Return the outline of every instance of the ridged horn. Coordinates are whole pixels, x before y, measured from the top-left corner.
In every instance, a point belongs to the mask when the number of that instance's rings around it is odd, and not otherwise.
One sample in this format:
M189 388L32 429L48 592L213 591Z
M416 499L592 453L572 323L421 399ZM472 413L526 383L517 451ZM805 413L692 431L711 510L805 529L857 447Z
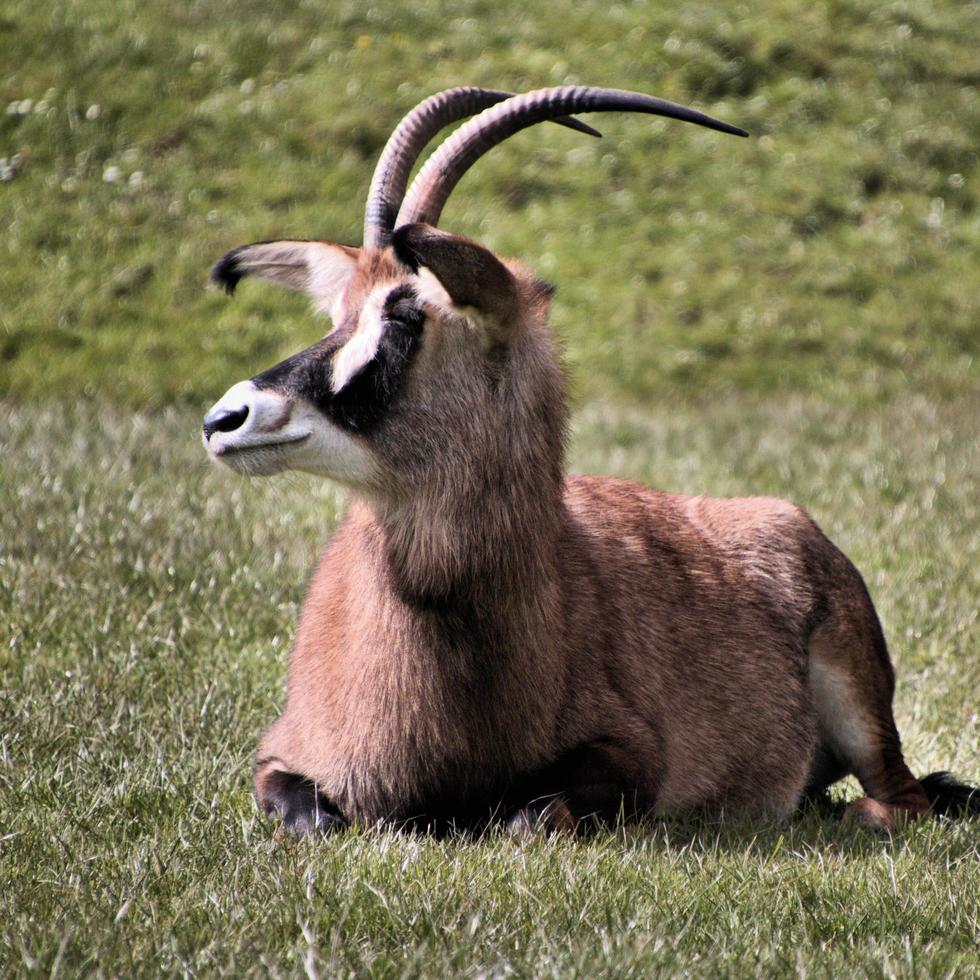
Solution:
M422 101L402 119L388 140L376 166L369 191L365 211L364 246L378 248L387 244L408 183L410 172L423 149L438 132L452 123L470 116L513 96L511 92L473 87L458 87L440 92ZM575 119L561 118L559 113L558 123L596 137L602 134Z
M623 90L577 86L564 86L538 90L514 97L488 108L462 126L439 146L415 178L401 206L395 222L396 227L415 222L437 225L444 204L463 174L486 152L515 133L536 123L573 113L604 111L632 111L670 117L738 136L749 136L746 131L692 109L651 96Z

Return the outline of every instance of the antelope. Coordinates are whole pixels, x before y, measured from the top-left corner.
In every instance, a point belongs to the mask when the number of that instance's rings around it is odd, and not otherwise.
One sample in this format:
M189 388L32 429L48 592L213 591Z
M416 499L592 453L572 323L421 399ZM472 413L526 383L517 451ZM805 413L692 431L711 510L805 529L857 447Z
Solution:
M591 823L709 811L787 814L847 774L856 774L866 794L848 806L847 817L880 828L926 812L980 812L973 789L940 772L917 781L905 763L891 708L895 677L876 612L860 574L801 509L781 499L679 496L623 480L563 473L568 421L564 373L548 318L553 289L518 261L499 258L476 242L437 229L442 207L462 176L490 147L545 119L598 135L571 114L619 110L666 116L742 137L745 131L690 109L631 91L569 86L518 94L471 88L450 89L422 101L396 127L379 160L368 195L362 248L316 240L265 241L236 247L215 264L211 278L231 294L244 276L305 292L334 325L321 341L229 390L204 417L203 436L209 455L242 475L268 475L291 469L324 476L348 488L352 501L316 568L300 616L289 667L285 710L262 737L253 773L258 804L291 832L328 831L354 824L444 829L508 825L516 830L571 831ZM409 187L408 177L422 150L442 128L469 117L431 156Z

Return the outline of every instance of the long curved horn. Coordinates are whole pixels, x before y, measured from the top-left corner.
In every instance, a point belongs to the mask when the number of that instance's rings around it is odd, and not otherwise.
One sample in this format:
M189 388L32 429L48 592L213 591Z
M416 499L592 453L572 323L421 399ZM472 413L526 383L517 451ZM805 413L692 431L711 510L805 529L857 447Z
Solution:
M410 172L423 149L436 134L449 124L470 116L513 96L511 92L473 87L458 87L440 92L422 101L402 119L387 141L374 172L366 204L363 243L365 247L382 247L387 243L406 189ZM556 118L555 122L597 137L602 134L575 119Z
M415 178L399 210L395 227L419 221L436 226L444 205L454 187L472 164L490 149L515 133L539 122L573 113L604 111L631 111L671 117L734 135L749 136L746 131L689 108L647 95L623 90L576 86L564 86L533 91L492 106L462 126L439 146Z

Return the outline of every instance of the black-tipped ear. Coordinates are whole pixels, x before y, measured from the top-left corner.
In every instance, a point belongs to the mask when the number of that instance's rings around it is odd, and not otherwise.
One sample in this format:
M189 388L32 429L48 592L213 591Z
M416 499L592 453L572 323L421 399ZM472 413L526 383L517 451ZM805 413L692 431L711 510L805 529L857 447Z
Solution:
M455 305L472 309L505 322L516 313L518 292L514 277L504 264L487 249L468 239L440 231L426 224L409 224L396 229L392 236L391 244L398 259L415 272L424 267L435 276Z
M242 278L250 276L267 280L294 290L305 292L312 298L318 311L330 312L353 275L357 265L359 249L320 241L281 240L252 243L235 248L222 257L211 269L210 279L231 295Z
M249 246L242 246L228 252L212 266L209 277L212 282L221 288L229 295L233 295L238 283L243 277L243 273L238 270L238 258L241 251Z

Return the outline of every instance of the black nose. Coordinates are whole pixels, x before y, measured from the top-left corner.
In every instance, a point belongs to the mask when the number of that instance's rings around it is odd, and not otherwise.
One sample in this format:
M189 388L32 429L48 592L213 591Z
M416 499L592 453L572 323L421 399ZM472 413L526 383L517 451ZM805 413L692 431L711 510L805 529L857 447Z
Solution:
M248 405L237 409L223 409L207 414L204 419L203 428L205 440L209 440L213 433L217 431L226 432L233 431L241 427L249 413Z

